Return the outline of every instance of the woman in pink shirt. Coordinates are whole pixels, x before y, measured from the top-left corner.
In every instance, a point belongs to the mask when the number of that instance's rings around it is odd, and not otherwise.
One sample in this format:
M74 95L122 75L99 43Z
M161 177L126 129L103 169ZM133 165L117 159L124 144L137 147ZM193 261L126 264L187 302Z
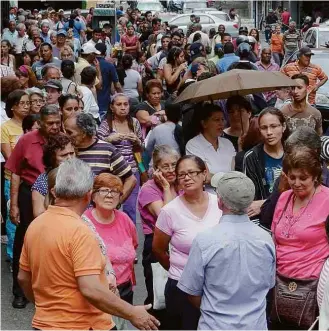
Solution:
M116 275L116 280L121 299L122 299L132 304L133 300L133 285L135 285L134 262L136 255L136 251L138 244L137 234L135 226L131 219L124 213L116 209L120 201L120 197L123 191L123 185L120 178L111 174L103 173L95 177L92 198L94 208L88 210L84 213L83 217L88 219L92 222L101 238L103 239L107 250L107 256L111 262Z
M157 220L154 234L153 247L153 252L160 263L168 271L168 279L165 290L166 307L172 330L196 330L200 314L199 309L195 308L188 300L186 294L177 287L177 285L187 261L192 243L197 234L217 224L222 214L218 207L217 196L208 192L204 191L204 185L206 181L208 171L206 165L202 159L196 156L189 155L181 158L178 162L176 168L176 174L178 183L184 192L184 194L176 198L162 208Z
M307 148L298 148L285 156L283 162L283 170L290 186L291 190L282 193L277 203L273 219L272 230L276 245L277 261L277 281L282 280L284 276L289 279L289 282L304 280L313 280L317 282L324 264L329 254L329 246L325 229L325 222L329 212L329 189L321 184L321 177L322 171L320 158L316 152ZM287 321L279 326L288 329L300 326ZM299 318L299 313L296 309L295 315ZM283 320L282 313L279 312L280 319ZM277 307L281 303L277 301ZM318 307L314 306L315 312Z

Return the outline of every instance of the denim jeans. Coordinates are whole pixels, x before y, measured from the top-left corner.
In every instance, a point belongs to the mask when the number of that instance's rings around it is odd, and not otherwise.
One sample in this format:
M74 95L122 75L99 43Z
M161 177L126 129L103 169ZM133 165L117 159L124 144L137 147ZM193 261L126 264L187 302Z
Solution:
M16 229L16 225L11 222L9 214L10 210L10 186L11 182L7 179L5 179L4 186L4 188L5 200L7 204L7 213L5 221L6 223L6 232L8 240L6 250L8 259L9 259L11 263L13 259L13 248Z
M140 187L140 174L138 170L137 172L133 174L135 175L137 182L133 190L130 194L126 201L124 202L122 210L129 216L136 226L136 209L137 209L136 205L139 191Z

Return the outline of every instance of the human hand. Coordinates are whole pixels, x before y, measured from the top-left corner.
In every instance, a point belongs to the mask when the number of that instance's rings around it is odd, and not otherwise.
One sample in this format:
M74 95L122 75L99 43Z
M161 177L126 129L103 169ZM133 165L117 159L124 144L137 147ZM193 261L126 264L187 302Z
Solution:
M10 208L10 219L13 224L18 225L19 225L20 221L20 214L19 209L17 205L11 205Z
M179 67L180 71L186 71L187 69L187 63L185 62L181 64L180 65Z
M168 182L164 177L162 173L159 169L158 169L154 171L153 176L154 181L164 190L165 190L170 188L170 184Z
M125 135L126 139L127 139L136 144L140 144L140 139L136 136L137 135L133 133L129 133Z
M261 211L261 206L263 205L264 201L265 200L259 200L257 201L253 201L251 205L248 207L247 212L249 217L253 217L259 215Z
M97 69L101 68L100 67L98 59L97 60L96 56L93 62L93 63L96 68Z
M160 322L153 316L146 312L153 306L150 303L149 305L141 306L133 306L133 307L129 321L136 327L140 330L158 330L159 325L160 327Z
M109 135L105 140L110 143L123 140L124 138L125 140L125 135L121 133L112 133L114 134Z
M165 115L165 111L163 110L159 110L161 111L156 111L154 114L154 115L159 116L164 116Z

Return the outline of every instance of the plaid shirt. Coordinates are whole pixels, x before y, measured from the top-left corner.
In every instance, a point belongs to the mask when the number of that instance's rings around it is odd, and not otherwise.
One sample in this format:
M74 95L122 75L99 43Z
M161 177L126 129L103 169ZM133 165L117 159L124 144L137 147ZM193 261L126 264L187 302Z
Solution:
M255 63L259 71L266 71L270 72L275 71L280 71L280 69L279 65L273 62L271 62L269 66L267 68L263 65L261 61L259 61ZM263 94L265 98L266 102L267 102L276 97L276 93L275 91L271 91L269 92L264 92Z
M291 77L296 74L305 74L309 79L309 88L315 87L318 82L318 80L322 80L328 77L319 65L311 64L309 66L304 68L300 68L298 64L298 59L296 62L287 64L287 65L282 68L281 71L283 73L289 77ZM309 93L308 100L309 104L315 104L316 92L311 92L313 93Z

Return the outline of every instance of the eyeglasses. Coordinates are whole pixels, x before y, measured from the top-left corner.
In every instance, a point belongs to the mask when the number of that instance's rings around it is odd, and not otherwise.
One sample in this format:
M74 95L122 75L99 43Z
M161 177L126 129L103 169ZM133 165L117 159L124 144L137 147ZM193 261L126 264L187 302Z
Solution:
M263 131L267 131L269 129L274 130L282 126L281 124L271 124L273 125L265 126L260 126L260 130Z
M120 195L122 193L118 190L116 189L110 190L112 189L99 189L94 191L96 192L94 193L100 193L98 194L102 197L105 197L109 195L110 194L114 197L116 197Z
M195 179L199 174L203 172L204 171L190 171L190 172L178 174L177 177L180 180L182 180L186 178L186 176L187 176L192 179Z
M38 100L32 100L30 103L34 105L37 104L44 104L45 102L45 101L41 99L36 99Z
M23 107L26 106L30 106L30 101L25 101L27 102L23 101L20 101L19 100L18 105Z
M172 163L174 164L165 165L158 168L160 168L164 171L171 171L169 170L175 171L176 167L176 163Z

